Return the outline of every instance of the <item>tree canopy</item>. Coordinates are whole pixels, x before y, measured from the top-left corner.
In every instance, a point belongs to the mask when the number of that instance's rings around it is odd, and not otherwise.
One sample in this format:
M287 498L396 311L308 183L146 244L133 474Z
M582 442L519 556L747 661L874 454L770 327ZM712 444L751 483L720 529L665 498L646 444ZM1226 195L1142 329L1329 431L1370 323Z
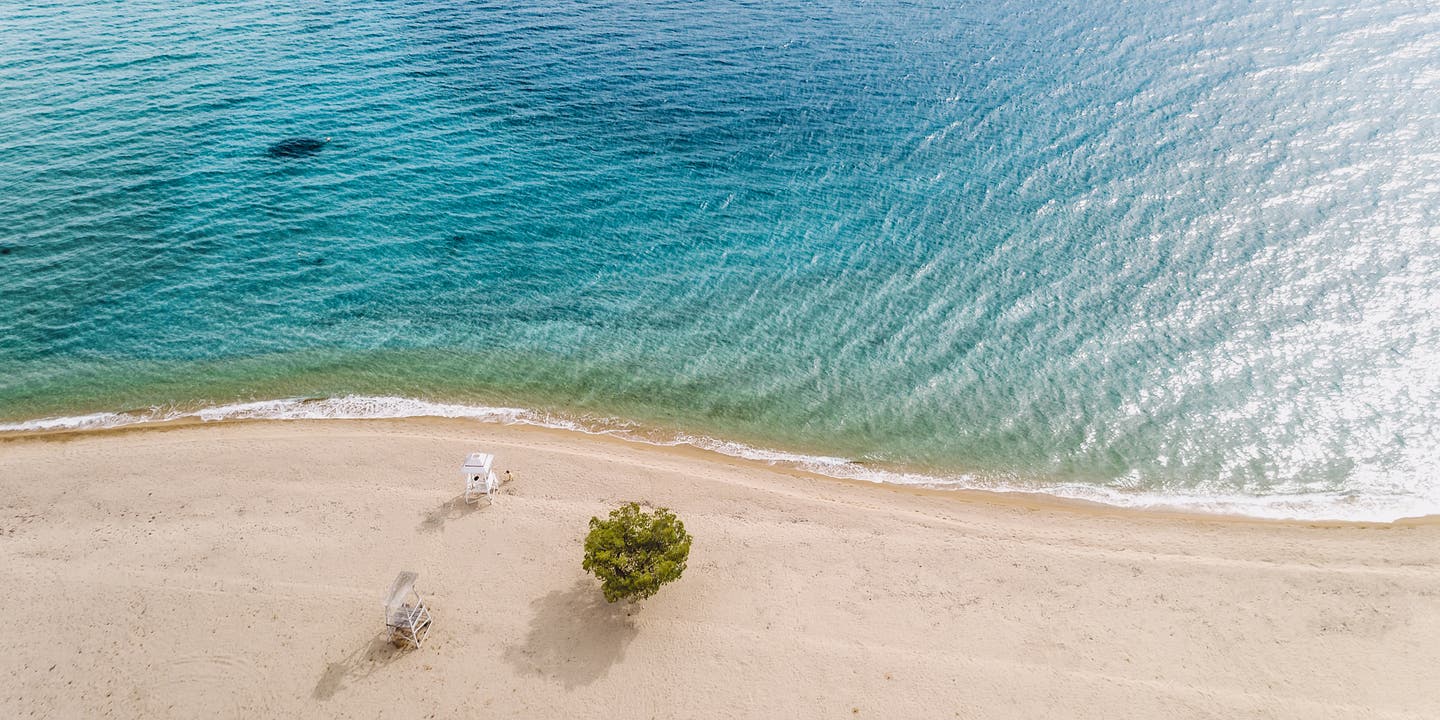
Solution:
M654 595L662 585L678 579L685 570L692 539L679 519L667 508L657 508L651 512L643 511L638 503L631 502L612 510L607 519L592 517L589 522L590 530L585 541L583 568L600 579L605 600L612 603L620 599L638 600Z

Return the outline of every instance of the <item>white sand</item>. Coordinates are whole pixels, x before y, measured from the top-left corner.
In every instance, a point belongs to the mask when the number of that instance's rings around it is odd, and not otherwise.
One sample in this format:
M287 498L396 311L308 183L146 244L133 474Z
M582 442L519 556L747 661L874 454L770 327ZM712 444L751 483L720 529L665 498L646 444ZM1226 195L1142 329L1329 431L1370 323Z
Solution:
M1390 526L1314 526L1159 515L894 489L798 476L702 453L683 453L564 433L436 420L242 423L0 440L0 574L7 652L0 654L0 717L255 718L259 717L814 718L1440 718L1440 526L1430 520ZM579 565L586 520L632 498L676 509L695 538L688 574L636 609L607 605ZM403 568L417 569L436 618L430 645L418 651L396 652L383 642L380 596ZM490 508L459 504L461 456L484 447L516 478Z

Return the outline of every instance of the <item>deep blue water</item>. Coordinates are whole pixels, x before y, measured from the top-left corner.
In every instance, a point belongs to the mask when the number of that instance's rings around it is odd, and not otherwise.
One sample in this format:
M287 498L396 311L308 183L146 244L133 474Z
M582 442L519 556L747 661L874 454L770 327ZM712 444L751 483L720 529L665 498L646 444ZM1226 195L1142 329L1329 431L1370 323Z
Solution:
M1050 490L1134 503L1172 502L1275 515L1384 518L1440 509L1440 5L1416 2L1055 3L1051 2L389 2L265 3L4 3L0 35L0 418L9 420L290 397L380 396L533 408L598 425L635 423L653 436L683 433L787 451L852 458L877 471L924 474L927 482ZM270 157L266 148L290 137L331 138L311 157Z

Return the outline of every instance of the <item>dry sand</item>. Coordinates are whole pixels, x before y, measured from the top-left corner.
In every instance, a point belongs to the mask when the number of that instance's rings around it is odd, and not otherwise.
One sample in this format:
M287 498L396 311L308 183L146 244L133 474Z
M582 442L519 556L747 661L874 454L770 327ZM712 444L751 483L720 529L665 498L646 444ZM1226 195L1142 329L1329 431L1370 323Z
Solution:
M1111 511L956 494L922 493L800 476L717 456L671 451L558 432L437 420L238 423L0 440L0 575L6 651L0 655L0 717L255 718L259 717L814 718L1440 718L1440 527L1433 522L1326 527ZM587 519L631 498L675 508L696 539L686 577L637 607L609 606L578 565ZM428 646L396 652L383 641L380 599L397 570L415 568L437 619ZM459 502L458 460L477 447L492 450L515 477L491 507L470 508Z

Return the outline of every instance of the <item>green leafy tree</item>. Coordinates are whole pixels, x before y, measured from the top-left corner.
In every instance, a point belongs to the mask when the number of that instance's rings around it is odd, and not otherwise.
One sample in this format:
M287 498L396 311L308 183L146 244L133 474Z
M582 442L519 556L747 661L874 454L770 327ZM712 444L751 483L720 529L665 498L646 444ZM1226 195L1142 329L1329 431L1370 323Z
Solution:
M636 600L651 597L664 584L678 579L685 569L692 540L681 521L668 509L658 508L651 512L642 511L637 503L632 502L611 511L607 520L592 516L589 523L590 530L585 541L583 568L600 579L605 600L612 603L620 599Z

